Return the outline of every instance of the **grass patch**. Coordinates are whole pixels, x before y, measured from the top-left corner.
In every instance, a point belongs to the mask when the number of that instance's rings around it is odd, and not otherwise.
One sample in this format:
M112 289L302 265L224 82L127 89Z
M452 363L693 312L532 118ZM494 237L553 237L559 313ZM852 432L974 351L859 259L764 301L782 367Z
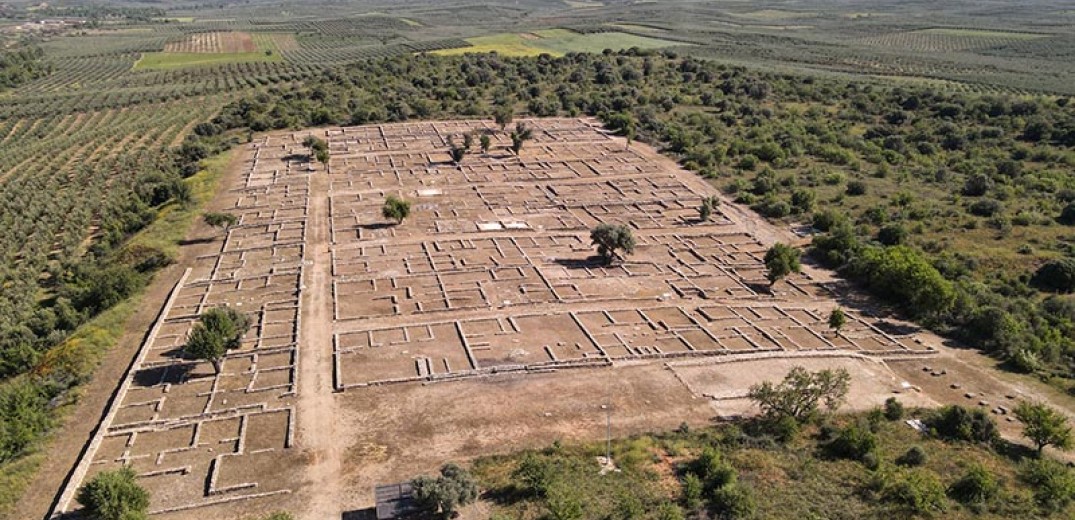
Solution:
M263 51L258 52L236 53L179 53L157 52L143 53L141 58L134 65L134 70L166 70L189 67L236 63L261 62L283 62L283 57L278 53L267 54Z
M42 370L63 369L88 378L125 332L128 321L141 306L144 288L126 300L98 315L75 330L68 339L48 352L42 364L49 367ZM200 215L203 205L211 199L230 160L230 153L225 153L203 161L203 170L186 180L193 190L193 202L186 207L170 204L161 209L157 219L129 241L129 245L148 246L158 248L173 256L178 250L178 244L186 235L195 218ZM0 515L9 515L47 455L43 450L48 439L47 434L30 448L27 455L0 465ZM64 401L52 411L54 426L80 401L80 387L76 387L65 395ZM4 381L2 386L25 384L27 375Z
M473 46L435 51L433 54L448 56L453 55L494 52L507 56L536 56L542 54L561 56L570 52L584 52L599 53L606 49L620 50L634 47L649 49L680 45L684 45L678 42L618 32L582 34L564 29L545 29L526 34L538 36L528 38L516 33L504 33L465 39Z

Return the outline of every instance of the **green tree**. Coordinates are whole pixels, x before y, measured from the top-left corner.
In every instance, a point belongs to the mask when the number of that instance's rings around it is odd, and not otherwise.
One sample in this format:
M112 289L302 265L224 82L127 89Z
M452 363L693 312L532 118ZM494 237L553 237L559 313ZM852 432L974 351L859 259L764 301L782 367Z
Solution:
M884 404L884 414L885 418L891 421L897 421L902 419L904 415L904 406L896 397L889 397Z
M433 512L439 512L447 518L451 518L461 506L474 502L478 496L478 485L476 480L469 472L457 465L450 463L442 466L439 477L422 476L412 480L413 494L417 502L427 509Z
M186 354L194 358L211 362L217 374L221 372L223 359L228 351L239 347L243 336L249 329L251 325L249 317L233 308L222 308L218 307L207 310L199 316L199 321L193 328L189 334L187 342L183 349Z
M328 153L328 143L322 139L312 135L308 135L304 140L303 145L310 150L309 156L312 158L319 156L319 153L324 153L326 158ZM320 161L324 163L325 161Z
M491 139L489 135L483 133L480 137L479 141L480 143L480 148L483 154L488 154L491 146Z
M945 407L926 418L925 423L934 435L942 439L986 443L991 442L998 437L998 431L995 423L985 410L979 409L969 410L957 404Z
M1045 447L1051 445L1061 450L1067 450L1071 448L1073 443L1072 429L1068 424L1067 418L1059 411L1043 403L1033 403L1024 400L1014 410L1014 414L1024 425L1024 435L1036 445L1039 457Z
M1064 258L1055 260L1044 263L1036 272L1030 281L1041 289L1063 293L1070 293L1075 291L1075 258Z
M714 210L718 207L720 202L719 198L715 196L703 198L699 210L699 217L702 222L708 222L711 218Z
M469 148L469 145L460 146L455 143L453 138L450 136L448 137L449 153L453 162L458 166L462 161Z
M410 202L390 194L386 199L382 207L382 216L387 219L396 221L397 224L402 224L405 218L409 217L411 205Z
M844 312L841 307L837 307L832 310L828 319L828 326L839 336L841 330L845 325L847 320Z
M606 264L611 264L618 255L616 251L621 251L623 255L631 254L634 250L636 243L630 228L622 224L614 224L602 223L593 228L590 235L592 244L597 247L597 251Z
M136 473L128 465L122 468L100 473L79 488L77 498L84 507L84 513L91 520L143 520L148 518L149 493L136 483Z
M497 107L494 112L494 121L499 127L501 132L504 132L507 126L513 122L513 109L508 103Z
M230 213L216 212L208 212L203 215L203 221L208 225L226 230L238 223L238 217Z
M532 130L522 123L518 123L510 135L512 142L511 148L514 154L519 155L525 141L532 139L533 135Z
M790 371L780 384L775 385L768 381L751 386L747 397L759 405L764 415L770 418L789 416L801 422L815 414L822 402L829 411L833 411L841 405L849 390L850 375L846 369L833 370L826 369L815 372L810 372L798 365Z
M791 273L797 273L801 271L801 266L800 262L801 252L797 249L782 243L777 243L767 251L764 259L764 263L767 270L767 276L771 286Z

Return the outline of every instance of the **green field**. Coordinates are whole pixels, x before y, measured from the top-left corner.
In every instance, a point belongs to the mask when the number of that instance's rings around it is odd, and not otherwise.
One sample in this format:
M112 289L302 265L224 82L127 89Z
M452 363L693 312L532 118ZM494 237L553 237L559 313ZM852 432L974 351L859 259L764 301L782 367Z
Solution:
M263 52L231 53L184 53L153 52L144 54L134 65L135 70L165 70L189 67L235 63L266 62L280 62L284 60L279 53L267 54Z
M682 44L672 41L617 32L610 32L591 34L582 34L563 29L550 29L527 33L507 33L465 39L473 46L460 48L440 50L433 53L439 55L455 55L473 53L495 52L508 56L533 56L544 54L560 56L570 52L601 52L605 49L621 50L636 47L643 49L649 49L673 46Z

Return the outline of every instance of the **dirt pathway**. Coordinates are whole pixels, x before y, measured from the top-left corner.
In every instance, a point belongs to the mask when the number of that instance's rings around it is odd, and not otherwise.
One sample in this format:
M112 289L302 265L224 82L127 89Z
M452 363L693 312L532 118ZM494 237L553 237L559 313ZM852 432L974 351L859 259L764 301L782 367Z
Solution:
M307 469L307 487L309 498L306 503L306 509L298 518L313 520L341 518L340 483L346 428L342 425L333 386L332 319L331 256L329 248L328 178L324 169L320 168L311 175L310 196L307 219L306 256L301 305L298 418L299 445L309 454L311 462Z

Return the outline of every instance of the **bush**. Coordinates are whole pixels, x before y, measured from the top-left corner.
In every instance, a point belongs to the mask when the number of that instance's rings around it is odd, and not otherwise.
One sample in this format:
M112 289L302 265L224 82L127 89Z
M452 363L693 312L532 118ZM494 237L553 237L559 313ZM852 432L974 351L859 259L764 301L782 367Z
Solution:
M884 226L879 230L877 238L880 243L887 246L892 246L899 245L905 242L908 232L902 225L893 223Z
M1063 510L1075 497L1075 474L1071 469L1056 461L1045 459L1027 461L1020 472L1020 478L1033 488L1035 500L1041 509L1047 512L1057 512Z
M835 210L830 209L826 209L813 214L812 225L817 230L825 232L829 231L839 223L847 220L847 217L843 214Z
M1062 258L1064 259L1053 260L1044 264L1036 271L1031 280L1031 283L1040 288L1046 290L1064 293L1069 293L1075 291L1075 258Z
M1075 225L1075 202L1071 202L1064 207L1061 213L1057 219L1058 222L1065 225Z
M951 485L948 490L948 495L954 499L974 509L976 512L984 508L985 503L991 500L996 495L1000 488L1000 484L994 476L980 464L973 464L962 477Z
M710 509L720 518L731 520L749 518L754 515L757 507L753 496L748 490L737 484L731 484L715 490L710 494Z
M897 421L902 419L904 415L904 408L901 402L895 397L889 397L884 404L884 414L885 418L891 421Z
M884 484L882 491L882 498L886 501L898 504L915 514L928 514L934 512L944 511L947 505L946 501L945 488L935 473L921 469L902 472Z
M439 512L448 517L452 516L459 507L470 503L476 500L478 496L478 485L476 480L464 469L454 464L450 463L443 466L438 477L421 476L412 481L414 498L423 508L433 512Z
M985 443L995 441L998 437L998 431L995 423L985 410L979 409L970 410L958 405L952 405L943 408L926 419L925 423L932 433L941 439Z
M833 440L826 445L826 452L835 457L862 461L864 456L876 449L878 442L876 435L863 425L854 424L843 428Z
M921 447L917 446L913 446L896 459L896 463L902 466L914 467L924 465L928 459L927 455Z
M856 180L848 183L846 188L846 192L848 195L857 196L865 195L867 191L867 185L862 181Z
M991 199L983 199L976 201L969 206L969 211L974 215L984 217L991 217L1001 212L1003 208L1002 204L999 201Z
M126 466L121 469L103 472L97 475L79 489L77 499L84 506L86 515L93 520L143 520L148 518L149 494L136 483L136 474L131 468Z

